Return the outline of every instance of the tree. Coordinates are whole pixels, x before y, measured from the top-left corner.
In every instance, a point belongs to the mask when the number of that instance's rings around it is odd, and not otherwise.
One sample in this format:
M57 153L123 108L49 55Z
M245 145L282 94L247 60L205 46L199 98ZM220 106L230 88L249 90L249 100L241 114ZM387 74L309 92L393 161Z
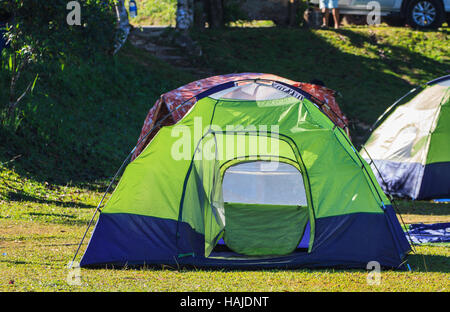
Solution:
M211 28L220 28L224 26L223 2L223 1L224 0L209 0L209 24Z
M117 0L115 4L116 11L118 22L118 29L116 37L116 41L113 54L117 53L117 52L127 40L130 30L131 27L129 23L128 15L127 11L125 7L124 0Z
M177 0L176 28L181 31L185 32L195 25L197 27L205 27L205 23L207 22L210 28L220 28L224 26L224 9L223 0Z
M193 26L194 18L194 0L178 0L177 4L176 21L176 28L181 31L185 33L188 30Z

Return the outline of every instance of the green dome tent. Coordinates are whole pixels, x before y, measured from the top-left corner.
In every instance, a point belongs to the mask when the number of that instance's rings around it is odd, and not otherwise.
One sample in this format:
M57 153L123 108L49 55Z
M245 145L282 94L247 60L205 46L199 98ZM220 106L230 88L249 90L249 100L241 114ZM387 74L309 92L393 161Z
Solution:
M430 81L417 93L415 88L409 92L415 95L412 99L401 105L394 104L380 117L378 122L383 121L372 133L361 151L363 157L369 159L369 154L378 170L373 170L381 186L386 193L402 197L407 196L414 199L450 198L450 75Z
M182 265L199 267L272 268L320 267L365 267L369 261L377 261L383 266L397 268L402 265L410 247L387 197L383 193L367 163L361 158L342 129L338 127L320 110L325 105L303 90L282 82L257 79L249 79L220 84L195 96L195 104L183 118L174 125L162 127L138 157L127 166L117 187L102 210L91 238L80 264L84 267L103 265Z

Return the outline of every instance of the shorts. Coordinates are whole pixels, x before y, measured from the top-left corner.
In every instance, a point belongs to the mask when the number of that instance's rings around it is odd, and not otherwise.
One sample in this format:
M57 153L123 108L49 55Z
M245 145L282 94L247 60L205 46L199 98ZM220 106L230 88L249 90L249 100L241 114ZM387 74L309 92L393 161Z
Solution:
M338 6L338 0L319 0L319 8L322 9L326 8L330 9L337 8Z

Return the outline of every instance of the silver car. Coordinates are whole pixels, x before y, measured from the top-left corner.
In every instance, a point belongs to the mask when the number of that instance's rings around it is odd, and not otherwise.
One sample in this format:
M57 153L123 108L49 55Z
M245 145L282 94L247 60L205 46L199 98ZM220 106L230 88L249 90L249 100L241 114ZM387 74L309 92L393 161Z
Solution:
M386 17L386 21L394 21L397 23L404 24L406 23L411 26L417 28L439 28L445 21L449 22L450 12L450 0L376 0L379 5L380 13L381 17ZM373 4L369 4L375 0L338 0L338 7L341 14L346 15L366 15L373 11ZM319 5L319 0L310 0L310 3Z

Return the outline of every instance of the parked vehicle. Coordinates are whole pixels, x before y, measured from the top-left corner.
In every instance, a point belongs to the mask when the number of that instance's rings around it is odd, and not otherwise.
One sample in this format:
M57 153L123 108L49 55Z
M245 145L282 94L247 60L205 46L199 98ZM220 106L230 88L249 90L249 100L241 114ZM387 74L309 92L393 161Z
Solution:
M440 27L444 21L450 22L450 0L376 0L380 6L380 16L389 24L402 25L407 24L415 28L427 28L431 29ZM342 15L366 15L372 11L372 7L368 4L373 0L339 0L338 7ZM310 4L318 5L320 0L310 0Z

